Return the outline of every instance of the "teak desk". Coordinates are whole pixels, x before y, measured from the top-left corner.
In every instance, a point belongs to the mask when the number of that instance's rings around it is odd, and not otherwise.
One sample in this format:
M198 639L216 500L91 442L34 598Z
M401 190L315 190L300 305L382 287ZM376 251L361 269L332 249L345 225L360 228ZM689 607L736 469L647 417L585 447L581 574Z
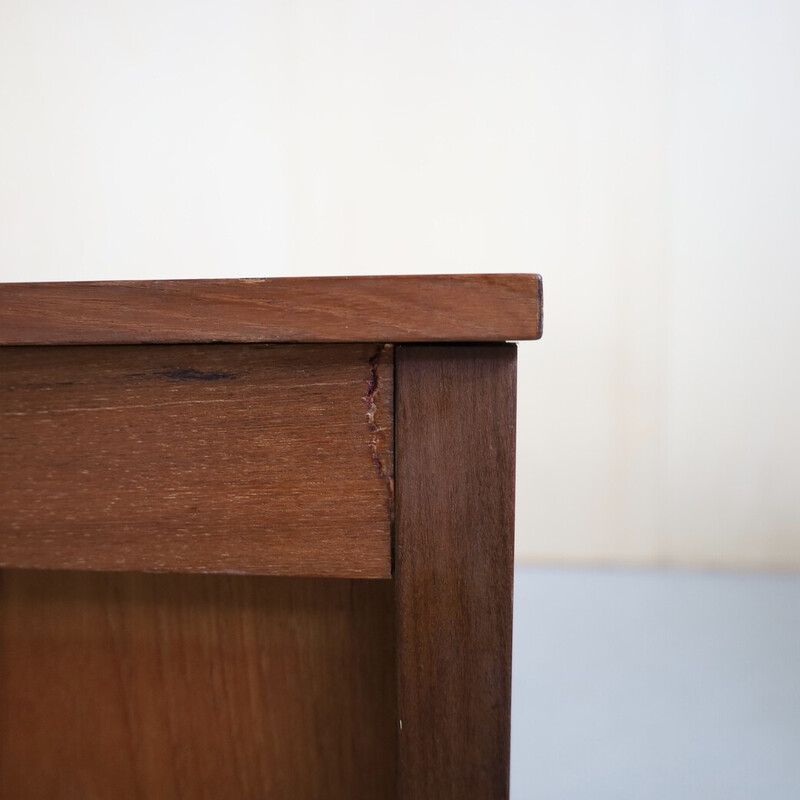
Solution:
M534 275L494 275L1 285L0 300L0 797L10 800L169 798L329 800L489 800L508 795L514 479L516 346L504 342L541 336L541 282Z

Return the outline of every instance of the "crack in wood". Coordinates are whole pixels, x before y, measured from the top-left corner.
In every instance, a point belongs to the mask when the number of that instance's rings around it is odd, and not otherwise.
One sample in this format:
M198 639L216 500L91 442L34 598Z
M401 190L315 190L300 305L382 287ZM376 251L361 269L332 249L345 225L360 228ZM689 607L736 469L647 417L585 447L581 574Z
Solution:
M388 429L380 424L380 411L379 398L381 387L381 368L383 354L391 350L392 345L380 344L369 361L369 371L366 383L367 390L363 398L366 408L366 414L367 426L370 433L370 450L373 463L377 475L386 484L390 508L393 508L394 488L394 480L390 470L386 469L382 453L386 448L384 433Z

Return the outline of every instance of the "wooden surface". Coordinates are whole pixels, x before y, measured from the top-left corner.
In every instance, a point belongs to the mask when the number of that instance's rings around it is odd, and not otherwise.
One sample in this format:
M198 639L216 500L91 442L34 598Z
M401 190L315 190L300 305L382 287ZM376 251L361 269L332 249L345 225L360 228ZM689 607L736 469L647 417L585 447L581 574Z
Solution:
M396 473L397 477L395 575L398 689L398 795L405 800L498 800L508 796L511 659L516 350L514 345L398 347L396 353Z
M538 275L453 275L433 276L341 277L247 280L143 281L136 282L0 284L0 344L93 344L227 342L348 342L493 341L540 338L542 318L541 280Z
M391 347L359 345L247 345L0 348L0 566L112 570L203 571L354 577L391 576L392 437L393 379Z
M219 576L8 571L0 572L0 797L10 800L115 800L204 799L381 800L395 797L395 711L391 582Z

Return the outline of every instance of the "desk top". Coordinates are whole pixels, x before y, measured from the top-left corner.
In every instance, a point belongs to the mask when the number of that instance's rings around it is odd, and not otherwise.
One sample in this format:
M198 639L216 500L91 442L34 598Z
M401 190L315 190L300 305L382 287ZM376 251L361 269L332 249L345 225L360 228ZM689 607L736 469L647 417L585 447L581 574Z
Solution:
M542 286L539 274L494 274L490 275L445 275L99 282L0 284L0 345L188 343L215 342L272 342L276 343L496 341L539 339L542 331Z

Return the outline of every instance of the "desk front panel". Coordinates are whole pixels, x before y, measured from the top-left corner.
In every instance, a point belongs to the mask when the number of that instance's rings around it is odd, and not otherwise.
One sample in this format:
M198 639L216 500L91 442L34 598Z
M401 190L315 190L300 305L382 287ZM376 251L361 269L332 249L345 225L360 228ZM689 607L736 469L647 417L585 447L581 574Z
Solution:
M73 569L251 573L277 575L388 578L391 574L391 527L393 476L393 349L378 345L211 345L0 347L0 566Z

